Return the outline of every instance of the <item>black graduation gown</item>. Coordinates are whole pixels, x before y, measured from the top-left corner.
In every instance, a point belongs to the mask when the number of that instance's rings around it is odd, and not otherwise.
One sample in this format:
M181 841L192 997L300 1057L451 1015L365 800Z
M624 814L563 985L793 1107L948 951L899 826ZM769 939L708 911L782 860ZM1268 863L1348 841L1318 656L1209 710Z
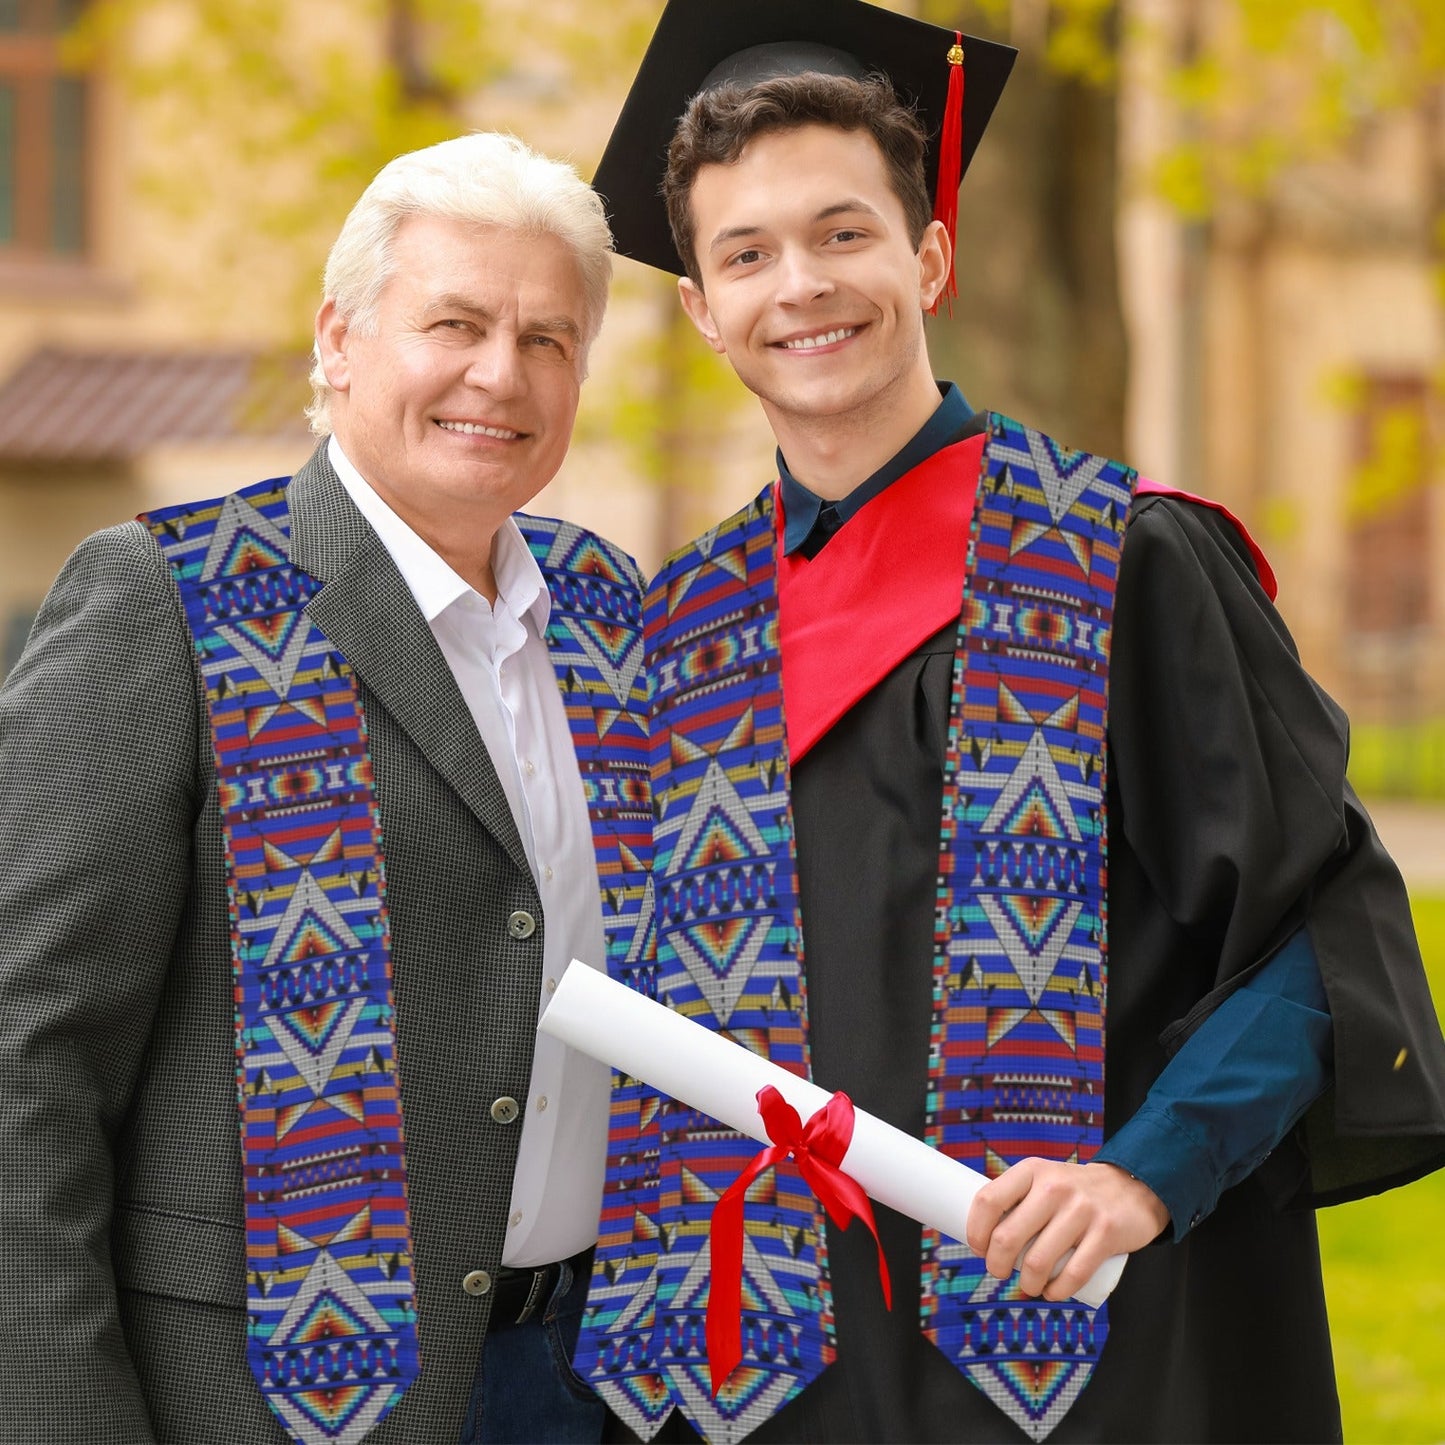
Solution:
M1110 1302L1110 1336L1095 1374L1050 1441L1331 1441L1341 1434L1312 1204L1359 1196L1417 1176L1445 1160L1445 1058L1399 876L1346 783L1347 721L1300 668L1292 641L1259 585L1245 544L1228 520L1201 506L1150 496L1132 509L1116 601L1109 736L1109 982L1106 1051L1106 1134L1132 1115L1183 1036L1304 920L1308 922L1335 1018L1337 1085L1299 1129L1180 1243L1158 1243L1132 1257ZM817 1082L916 1136L924 1130L936 869L954 632L952 625L920 646L839 721L794 768L793 793L813 1069ZM895 1294L891 1315L882 1304L873 1241L861 1227L828 1230L839 1348L836 1364L750 1437L754 1441L1001 1441L1027 1438L918 1332L920 1226L882 1207L877 1212ZM678 1414L663 1438L691 1438Z

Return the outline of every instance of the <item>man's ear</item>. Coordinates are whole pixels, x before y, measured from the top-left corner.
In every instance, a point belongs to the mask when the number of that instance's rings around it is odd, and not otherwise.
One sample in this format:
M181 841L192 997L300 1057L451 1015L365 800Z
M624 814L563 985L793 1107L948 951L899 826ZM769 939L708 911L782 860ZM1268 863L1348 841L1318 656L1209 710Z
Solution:
M685 275L678 280L678 291L680 302L692 323L714 351L721 355L726 353L726 347L714 322L703 289Z
M936 305L950 273L953 251L946 229L941 221L934 220L926 227L918 252L920 268L920 294L923 311L930 311Z
M347 344L349 337L349 324L340 317L333 299L327 297L317 313L315 328L317 350L323 371L332 390L336 392L347 392L350 382Z

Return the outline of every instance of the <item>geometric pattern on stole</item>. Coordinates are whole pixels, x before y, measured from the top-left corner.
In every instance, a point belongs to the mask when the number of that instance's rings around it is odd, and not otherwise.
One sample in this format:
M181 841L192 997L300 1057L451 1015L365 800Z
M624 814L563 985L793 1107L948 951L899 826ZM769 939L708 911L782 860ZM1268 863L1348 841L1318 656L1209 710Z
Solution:
M640 588L635 566L618 548L573 524L518 513L514 517L542 573L552 602L546 640L561 694L581 777L592 833L601 894L606 957L621 972L640 945L650 907L652 820Z
M1107 995L1105 756L1108 661L1119 554L1136 474L1118 463L1068 450L1004 417L991 415L975 505L953 683L936 916L927 1142L991 1177L1028 1155L1083 1164L1093 1157L1102 1140L1105 1000ZM1046 1438L1085 1387L1107 1336L1107 1308L1025 1299L1012 1278L996 1282L962 1242L924 1230L922 1312L926 1336L1034 1440Z
M219 501L159 510L141 518L160 544L178 585L206 688L224 840L235 998L236 1070L245 1180L248 1362L267 1401L294 1439L312 1444L357 1442L392 1408L419 1371L381 834L363 717L352 671L303 610L320 584L289 562L289 522L284 479L260 483Z
M592 826L602 898L606 968L611 977L653 997L650 939L652 935L652 812L641 603L635 568L617 549L571 524L519 514L515 518L544 576L553 604L546 637L568 718ZM625 1288L650 1275L648 1232L656 1181L656 1151L645 1142L654 1136L658 1096L640 1082L613 1071L606 1172L592 1285L594 1299L600 1278ZM614 1412L628 1421L660 1423L671 1403L646 1361L621 1358L615 1351L608 1361L614 1366L605 1382L593 1382ZM585 1328L576 1353L578 1368L588 1339Z
M654 925L638 959L628 958L622 981L802 1077L810 1077L777 625L772 488L670 561L649 592L646 609L654 813ZM636 1432L650 1439L674 1401L707 1441L733 1445L770 1417L832 1361L836 1350L820 1208L790 1159L765 1172L749 1190L744 1215L741 1363L714 1399L706 1359L705 1320L711 1274L708 1232L713 1205L759 1148L754 1141L672 1100L659 1100L631 1080L616 1079L604 1227L575 1364Z
M517 514L516 520L544 576L553 603L546 638L564 702L592 826L602 900L606 967L610 976L652 997L652 805L641 599L635 566L613 546L569 523ZM605 1271L624 1285L650 1275L644 1234L642 1260L631 1258L638 1228L649 1231L656 1180L656 1151L642 1142L655 1134L657 1095L640 1082L613 1072L607 1163L593 1278ZM616 1413L632 1422L661 1421L671 1403L646 1361L614 1360L619 1366L598 1391Z

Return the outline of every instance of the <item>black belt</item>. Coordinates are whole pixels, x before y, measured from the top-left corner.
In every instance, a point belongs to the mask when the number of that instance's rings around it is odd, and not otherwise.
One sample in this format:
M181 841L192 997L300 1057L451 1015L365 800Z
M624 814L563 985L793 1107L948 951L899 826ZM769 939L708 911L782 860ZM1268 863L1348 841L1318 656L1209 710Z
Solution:
M542 1312L556 1290L564 1263L571 1266L574 1280L589 1277L595 1245L568 1260L535 1267L517 1268L502 1266L494 1277L492 1306L488 1328L497 1328L524 1323Z

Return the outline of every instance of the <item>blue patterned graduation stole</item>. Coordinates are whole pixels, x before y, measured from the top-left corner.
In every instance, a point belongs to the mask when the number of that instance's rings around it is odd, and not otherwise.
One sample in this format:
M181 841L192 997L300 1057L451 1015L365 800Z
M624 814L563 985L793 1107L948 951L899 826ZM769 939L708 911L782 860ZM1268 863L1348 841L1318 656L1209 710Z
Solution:
M766 496L705 537L657 580L646 603L653 731L655 932L648 952L620 978L800 1075L807 1076L806 1032L778 646L772 504ZM790 1161L767 1173L750 1192L743 1262L742 1363L713 1400L705 1348L711 1207L757 1146L705 1117L624 1081L615 1099L603 1228L575 1366L634 1429L649 1438L675 1401L710 1441L739 1441L819 1373L835 1353L819 1206Z
M268 1403L297 1442L352 1445L384 1418L419 1372L400 1096L395 1048L383 847L362 710L351 668L303 611L321 584L291 564L285 479L262 483L219 501L164 509L141 518L157 539L176 579L205 682L225 848L235 987L237 1072L246 1194L249 1364ZM579 529L551 521L518 518L553 596L547 640L573 736L596 845L608 950L625 952L639 917L648 865L650 813L637 577L627 558Z
M936 927L927 1142L992 1178L1024 1156L1087 1163L1102 1145L1106 935L1105 740L1109 646L1119 559L1135 474L1117 463L1060 448L1045 436L993 415L969 538L968 582L953 676L952 715L946 761ZM1087 1382L1107 1335L1107 1308L1024 1299L1015 1276L996 1282L965 1246L925 1230L922 1315L927 1336L1033 1439L1041 1440L1057 1425Z
M1104 972L1104 733L1108 646L1117 564L1134 474L992 416L968 547L942 822L928 1141L990 1174L1027 1155L1088 1160L1101 1142ZM671 561L647 597L655 831L655 960L633 959L624 980L797 1072L807 1072L806 999L781 694L772 489ZM743 1362L715 1401L709 1398L702 1328L709 1276L707 1225L714 1200L757 1150L755 1144L635 1085L614 1103L614 1132L603 1240L576 1364L636 1431L650 1438L674 1400L707 1440L733 1445L804 1387L835 1355L821 1214L789 1163L749 1193L744 1254ZM1079 1393L1105 1336L1103 1318L1082 1307L995 1302L1001 1290L961 1243L924 1235L922 1326L931 1340L1033 1438L1043 1438Z
M607 968L620 972L641 949L651 914L652 811L647 728L640 579L632 560L611 544L574 524L518 513L514 518L541 570L551 601L546 641L563 700L590 818L601 893Z
M351 669L302 610L321 584L290 563L286 482L272 480L212 503L163 509L142 518L161 546L180 591L206 688L224 840L235 988L237 1071L245 1178L248 1294L247 1359L267 1402L296 1441L357 1442L392 1408L419 1371L381 835L362 711Z

